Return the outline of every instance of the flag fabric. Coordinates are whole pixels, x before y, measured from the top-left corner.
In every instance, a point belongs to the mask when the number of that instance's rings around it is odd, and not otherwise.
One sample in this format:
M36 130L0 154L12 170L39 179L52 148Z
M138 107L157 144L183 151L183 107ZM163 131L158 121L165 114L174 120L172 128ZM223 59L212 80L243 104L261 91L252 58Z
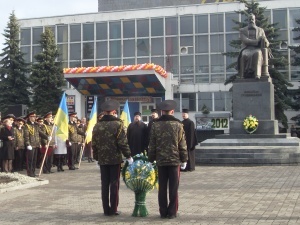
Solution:
M126 104L125 102L124 108L121 114L120 119L123 120L125 128L126 127L128 127L131 122L130 111L129 112L128 100L126 100Z
M57 127L56 134L61 140L66 141L68 138L68 122L69 124L68 117L68 110L66 102L66 96L64 92L57 112L54 119L54 123Z
M97 99L96 97L91 111L89 120L87 129L86 134L86 141L84 142L88 143L91 142L92 138L92 132L94 127L97 122Z

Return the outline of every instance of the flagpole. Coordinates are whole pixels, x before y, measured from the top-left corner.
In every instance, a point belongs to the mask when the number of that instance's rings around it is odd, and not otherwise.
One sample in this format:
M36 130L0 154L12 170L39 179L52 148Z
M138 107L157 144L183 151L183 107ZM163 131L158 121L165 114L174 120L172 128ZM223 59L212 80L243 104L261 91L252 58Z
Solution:
M40 177L42 171L46 156L47 156L48 149L49 149L50 142L48 139L47 143L48 142L46 146L46 148L42 163L40 169L40 173L39 171L38 177ZM50 137L52 137L54 130L55 126L53 123L53 125Z

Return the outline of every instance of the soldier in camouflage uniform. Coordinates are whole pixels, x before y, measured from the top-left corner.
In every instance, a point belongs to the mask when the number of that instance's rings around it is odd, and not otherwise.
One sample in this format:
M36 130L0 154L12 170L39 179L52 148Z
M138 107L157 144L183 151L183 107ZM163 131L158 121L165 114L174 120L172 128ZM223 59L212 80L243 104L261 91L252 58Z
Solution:
M44 117L44 122L42 126L41 124L41 128L42 132L46 134L47 136L51 136L52 133L52 136L51 141L50 141L43 167L43 173L45 174L54 173L51 171L53 160L53 154L54 150L56 147L57 146L55 140L55 134L53 130L54 123L53 125L53 123L52 112L48 112ZM46 148L49 141L47 137L47 139L43 138L41 138L41 144L42 146L41 151L42 161L45 156Z
M34 110L27 115L28 120L24 127L24 137L25 145L27 149L27 156L26 154L27 162L27 172L28 176L32 177L36 177L35 171L37 159L37 151L38 153L40 146L41 148L40 136L47 139L49 137L41 131L38 124L35 123L36 118L36 114Z
M126 135L123 128L123 122L119 119L114 116L114 112L119 108L119 102L112 100L104 102L101 106L101 110L105 111L105 115L103 117L94 127L92 137L92 146L94 153L94 157L98 162L100 166L101 178L102 200L103 209L106 216L115 215L121 214L117 210L119 199L119 192L120 172L122 160L122 154L125 156L130 164L134 161L133 160L130 155L130 150L127 141Z
M181 121L174 117L174 110L176 107L176 102L173 100L168 100L161 102L157 107L162 110L162 115L152 126L148 153L149 161L153 162L156 160L158 168L158 174L159 190L158 194L159 208L161 218L167 218L172 219L177 216L178 206L178 190L179 184L180 164L182 169L186 168L187 156L187 149L184 130ZM168 201L168 182L169 184L169 204Z
M69 144L68 151L68 164L69 170L75 170L75 166L77 153L78 149L78 135L80 135L84 136L85 134L84 132L80 131L77 125L76 121L76 117L77 113L75 112L71 113L69 113L69 123L68 127L69 133L69 139L67 140L68 146Z

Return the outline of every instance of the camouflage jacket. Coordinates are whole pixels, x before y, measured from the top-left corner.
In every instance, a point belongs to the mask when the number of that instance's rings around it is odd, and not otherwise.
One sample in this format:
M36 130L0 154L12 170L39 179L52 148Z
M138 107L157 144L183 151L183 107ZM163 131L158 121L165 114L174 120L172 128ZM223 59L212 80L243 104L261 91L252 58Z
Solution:
M24 127L23 127L19 129L18 127L14 127L14 135L15 147L18 147L18 149L23 149L25 148L24 137Z
M152 125L148 153L149 161L152 162L156 160L158 166L176 166L183 162L187 162L188 156L184 130L181 121L177 120L174 116L168 115L163 115Z
M53 128L53 124L49 124L46 120L43 125L40 128L42 132L48 136L50 136ZM55 141L55 132L52 133L52 138L50 142L49 146L54 146L56 144ZM44 147L45 146L48 144L48 138L41 138L41 143Z
M93 129L92 139L92 143L93 155L100 165L114 165L122 163L122 154L127 158L129 158L131 153L128 144L125 132L123 126L123 121L111 115L104 115L100 122L95 125Z
M69 138L68 140L72 143L78 143L78 135L84 136L86 134L78 128L76 124L77 123L73 123L69 122L68 128L69 132Z
M38 147L42 144L41 143L40 137L47 139L48 137L47 135L42 132L38 124L29 122L27 122L24 126L24 137L25 145L26 147L30 145L31 146L34 148Z

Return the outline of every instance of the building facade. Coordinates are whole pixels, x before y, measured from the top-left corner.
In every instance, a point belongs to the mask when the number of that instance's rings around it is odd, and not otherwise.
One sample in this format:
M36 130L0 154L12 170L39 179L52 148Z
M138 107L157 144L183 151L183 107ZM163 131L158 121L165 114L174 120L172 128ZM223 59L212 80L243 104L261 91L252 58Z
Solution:
M239 38L239 33L234 28L233 20L244 21L243 17L234 11L244 10L244 4L231 0L142 0L138 1L130 0L123 1L111 0L99 0L98 13L27 19L20 19L21 31L21 49L26 55L26 62L34 62L34 55L41 51L39 43L40 35L46 27L52 27L61 54L60 58L65 68L128 65L151 63L159 65L171 74L171 81L166 88L173 93L173 98L178 102L177 115L181 119L180 113L182 108L189 108L194 121L205 105L211 113L231 115L231 85L224 85L225 80L238 72L234 68L229 69L226 67L236 60L222 54L234 50L230 45L231 41ZM292 40L300 33L292 32L293 28L297 26L295 20L300 18L300 1L288 0L271 0L267 1L259 1L260 6L266 7L265 13L271 23L276 23L281 32L278 38L282 43L277 47L291 63L294 52L288 49L288 45L300 45L300 40ZM82 117L86 114L85 97L69 85L69 94L75 96L76 109ZM300 69L289 65L281 70L293 85L298 89L300 77L297 73ZM144 119L148 120L149 109L155 107L156 103L164 99L164 95L155 97L149 105L142 103L136 108L145 115ZM294 112L287 112L288 117L292 116ZM109 96L100 96L100 101L104 99Z

